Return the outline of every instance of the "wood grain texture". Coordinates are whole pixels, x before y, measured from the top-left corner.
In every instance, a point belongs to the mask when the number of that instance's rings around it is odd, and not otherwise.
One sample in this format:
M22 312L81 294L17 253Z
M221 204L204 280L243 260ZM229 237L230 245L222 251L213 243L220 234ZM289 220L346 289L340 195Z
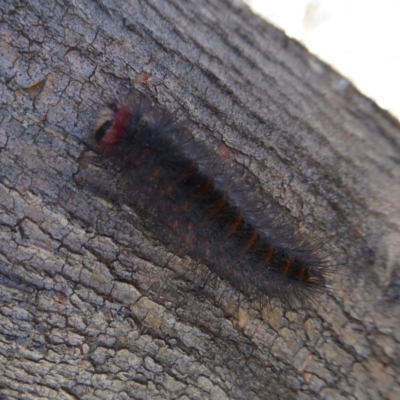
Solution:
M237 1L175 0L131 1L0 1L0 398L11 399L311 399L395 399L399 397L400 347L400 123L360 94L342 77L275 28L255 16ZM111 100L127 98L135 89L145 93L187 122L195 136L217 150L223 143L235 165L241 165L254 177L255 189L268 201L278 202L288 222L306 237L321 242L334 271L331 277L331 290L308 309L263 308L231 289L228 284L211 279L202 290L195 290L204 276L204 267L172 253L122 200L115 175L88 148L90 130L100 106Z

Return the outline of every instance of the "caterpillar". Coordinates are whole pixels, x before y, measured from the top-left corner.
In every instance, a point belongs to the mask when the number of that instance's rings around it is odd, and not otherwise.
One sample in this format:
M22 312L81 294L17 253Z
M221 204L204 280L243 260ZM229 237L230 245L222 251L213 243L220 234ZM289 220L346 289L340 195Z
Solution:
M181 245L187 255L207 266L211 272L245 294L258 296L262 301L277 299L287 304L300 303L312 299L315 293L325 287L324 266L312 245L304 243L284 227L280 227L276 217L270 215L260 206L260 202L225 165L224 161L220 156L192 138L184 124L178 122L176 117L160 106L154 105L146 96L138 95L131 105L115 103L107 105L100 110L94 129L94 141L99 152L111 160L129 182L127 186L128 195L171 233Z

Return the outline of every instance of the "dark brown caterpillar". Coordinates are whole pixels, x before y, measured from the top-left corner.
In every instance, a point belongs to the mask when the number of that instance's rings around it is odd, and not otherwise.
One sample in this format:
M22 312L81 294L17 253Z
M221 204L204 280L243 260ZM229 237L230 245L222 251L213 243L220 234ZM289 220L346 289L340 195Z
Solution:
M274 298L289 303L302 303L313 296L315 291L325 286L324 267L312 248L298 240L284 228L279 227L274 216L268 216L260 209L259 202L248 193L248 188L241 188L239 180L225 170L224 164L218 156L193 140L183 126L170 114L161 108L153 106L148 99L139 96L135 104L129 107L121 104L111 104L101 110L94 131L94 137L100 151L113 160L131 182L129 187L133 189L130 196L143 207L151 209L151 214L174 234L184 247L186 253L194 259L205 263L211 271L229 282L234 287L248 294L259 296L263 301Z

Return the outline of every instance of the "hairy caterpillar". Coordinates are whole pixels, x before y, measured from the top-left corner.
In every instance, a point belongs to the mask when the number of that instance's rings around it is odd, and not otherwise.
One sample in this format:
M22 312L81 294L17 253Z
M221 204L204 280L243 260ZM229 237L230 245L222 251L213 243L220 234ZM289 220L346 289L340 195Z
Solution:
M257 295L263 300L277 298L286 303L302 303L325 285L324 269L323 264L310 245L304 244L284 228L277 226L276 218L267 215L259 206L259 202L249 194L248 188L240 188L240 182L227 169L222 159L204 146L192 139L183 125L177 122L175 117L160 107L153 105L149 99L139 95L133 105L111 104L101 110L94 128L94 138L100 152L112 160L121 172L130 181L131 197L145 208L173 234L192 258L205 264L215 274L246 294Z

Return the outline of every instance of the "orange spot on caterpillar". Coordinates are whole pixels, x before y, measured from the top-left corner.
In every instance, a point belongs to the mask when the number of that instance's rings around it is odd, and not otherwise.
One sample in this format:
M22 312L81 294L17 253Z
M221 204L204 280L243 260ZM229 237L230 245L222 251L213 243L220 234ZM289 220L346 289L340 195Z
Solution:
M198 162L196 161L192 161L186 168L185 166L184 175L186 176L190 175L196 171L198 167Z
M234 234L242 223L243 221L243 215L242 213L238 213L231 222L229 226L229 230L228 231L225 235L225 237L229 238L232 234Z
M218 215L224 207L227 202L228 199L226 195L223 195L214 205L212 209L206 218L209 219L211 219Z
M189 206L189 202L184 202L181 207L182 212L183 211L187 211L188 210L190 205Z
M258 232L254 230L250 235L247 240L244 248L243 251L248 251L255 243L258 237Z
M133 164L136 166L140 166L141 165L145 162L149 155L149 151L148 150L144 150L142 154L137 159L133 160Z
M212 186L212 181L209 179L205 179L207 180L203 180L196 192L197 195L200 196L207 194L210 190Z
M264 262L265 264L269 264L271 261L274 254L274 248L273 246L269 246L267 250L264 254Z
M153 182L160 176L163 171L162 167L157 167L149 177L148 180L149 182Z
M176 234L179 234L180 232L179 225L177 221L172 221L174 222L170 223L170 227L172 231Z
M172 193L174 190L176 186L175 184L172 184L168 185L166 189L166 193Z
M309 270L303 266L299 268L298 268L295 275L298 280L303 281L309 281L312 279L312 275Z
M289 271L291 267L291 261L289 259L285 259L282 264L281 267L281 269L282 273L286 275Z

